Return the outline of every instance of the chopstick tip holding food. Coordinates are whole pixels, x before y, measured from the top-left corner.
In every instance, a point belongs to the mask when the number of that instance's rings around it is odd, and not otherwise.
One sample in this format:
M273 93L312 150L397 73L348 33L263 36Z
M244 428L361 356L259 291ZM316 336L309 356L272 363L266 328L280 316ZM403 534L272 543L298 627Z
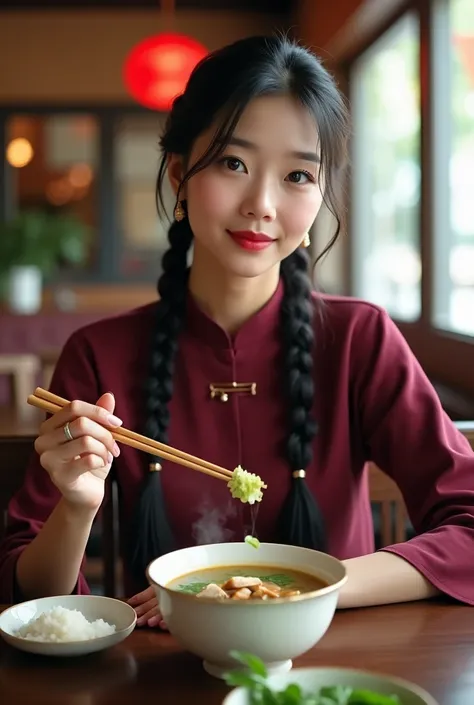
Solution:
M239 499L243 502L251 504L261 501L263 497L262 490L266 487L259 476L244 469L239 465L234 470L228 484L232 497Z
M158 457L203 473L221 480L225 480L233 498L238 499L244 503L253 504L262 500L263 496L262 490L267 487L259 476L245 470L239 465L232 471L219 466L127 429L121 428L109 428L114 439L118 442ZM48 391L38 387L27 399L27 403L53 415L58 412L71 402Z

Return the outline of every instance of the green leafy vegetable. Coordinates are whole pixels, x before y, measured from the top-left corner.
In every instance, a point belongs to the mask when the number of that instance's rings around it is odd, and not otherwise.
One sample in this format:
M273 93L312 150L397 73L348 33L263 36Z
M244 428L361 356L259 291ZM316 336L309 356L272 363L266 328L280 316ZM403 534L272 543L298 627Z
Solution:
M236 651L232 651L230 655L245 667L246 671L240 670L230 671L223 676L228 686L241 687L247 689L249 697L249 705L403 705L397 696L393 695L389 696L371 691L359 689L338 685L321 688L318 693L304 693L299 684L288 684L284 690L276 691L269 686L267 678L268 674L264 663L257 657L248 653Z
M185 584L183 584L177 587L177 591L192 594L197 594L206 588L208 584L207 582L199 582L192 582Z
M260 543L258 539L252 536L248 535L245 538L245 542L256 549L258 549L260 545Z
M265 487L264 483L258 475L244 470L240 465L233 470L232 476L227 485L231 492L232 497L239 499L244 503L248 503L252 505L256 502L260 502L263 497L262 491Z
M286 588L293 584L293 579L287 575L283 574L272 574L268 575L261 575L257 576L264 582L269 582L273 583L281 588Z

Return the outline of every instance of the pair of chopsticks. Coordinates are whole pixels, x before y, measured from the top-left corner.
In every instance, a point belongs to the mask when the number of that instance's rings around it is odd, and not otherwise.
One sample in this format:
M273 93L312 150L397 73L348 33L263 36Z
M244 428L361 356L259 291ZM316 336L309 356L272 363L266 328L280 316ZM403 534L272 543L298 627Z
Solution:
M232 472L224 468L149 438L124 428L109 427L105 424L101 424L111 432L113 437L116 441L147 453L203 473L228 482L232 476ZM41 388L36 388L34 393L27 398L27 403L48 413L55 414L70 403L69 401Z

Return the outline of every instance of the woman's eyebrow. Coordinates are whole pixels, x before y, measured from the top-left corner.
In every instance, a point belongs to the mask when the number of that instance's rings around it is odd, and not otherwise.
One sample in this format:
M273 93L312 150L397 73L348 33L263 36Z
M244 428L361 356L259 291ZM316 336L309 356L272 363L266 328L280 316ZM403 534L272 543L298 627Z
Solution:
M303 151L296 150L290 152L289 155L296 158L316 163L320 163L320 159L319 155L315 152ZM259 149L256 144L248 140L234 136L230 140L228 144L230 146L238 146L247 149L255 151Z

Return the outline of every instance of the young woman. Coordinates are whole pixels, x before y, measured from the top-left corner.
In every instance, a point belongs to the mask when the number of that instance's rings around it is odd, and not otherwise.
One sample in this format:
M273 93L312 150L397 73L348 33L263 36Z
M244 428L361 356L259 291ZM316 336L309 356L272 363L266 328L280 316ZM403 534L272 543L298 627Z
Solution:
M112 466L120 488L122 537L127 593L143 625L162 623L152 589L145 589L145 565L160 552L202 541L243 540L248 508L231 499L225 483L167 462L156 473L155 459L127 447L118 448L103 423L131 428L230 469L239 465L261 476L268 486L257 515L256 532L262 541L292 542L328 551L346 562L349 579L339 598L342 607L424 599L441 593L474 604L474 453L444 413L437 396L399 332L383 310L367 302L312 293L305 244L323 200L338 218L336 178L344 163L348 126L345 106L330 76L310 52L280 37L246 38L211 55L195 69L184 94L174 102L161 143L163 153L158 182L159 197L167 171L177 199L156 302L78 331L67 342L57 366L51 389L74 403L43 423L23 489L10 502L8 531L0 552L0 601L88 590L81 569L86 542L104 496L104 483ZM412 540L375 552L365 465L372 459L401 486L417 535ZM244 385L225 395L219 393L219 386L234 382Z

